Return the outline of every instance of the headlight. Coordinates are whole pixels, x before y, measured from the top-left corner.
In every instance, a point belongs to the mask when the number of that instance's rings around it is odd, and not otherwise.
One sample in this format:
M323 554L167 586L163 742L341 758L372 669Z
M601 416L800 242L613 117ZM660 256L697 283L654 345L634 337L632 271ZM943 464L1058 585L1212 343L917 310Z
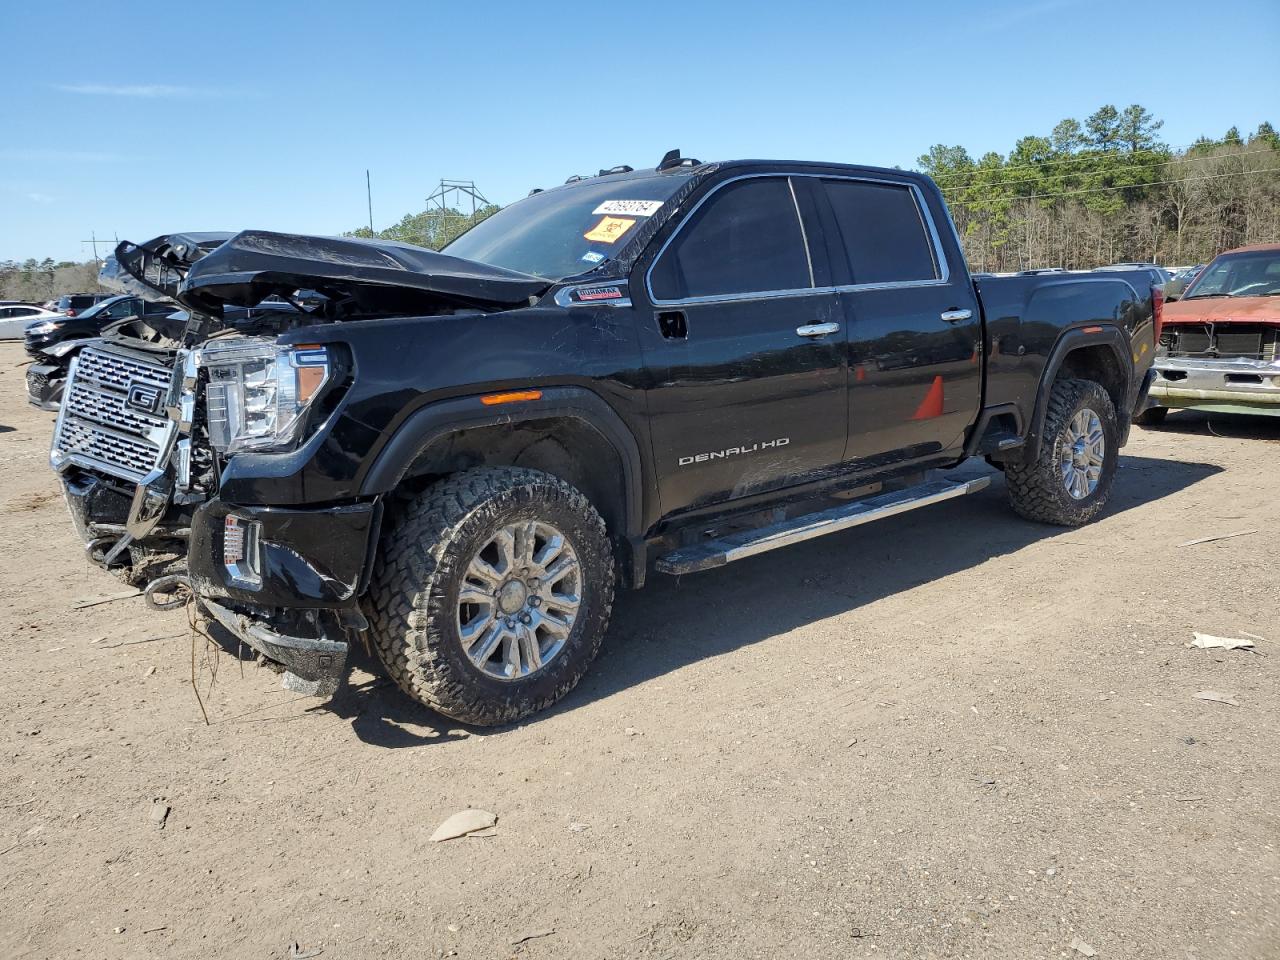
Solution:
M44 320L29 325L25 328L27 334L36 335L45 335L54 332L62 326L65 321L57 320Z
M216 341L201 348L195 357L198 365L207 370L206 411L210 441L214 448L226 455L244 451L284 450L296 445L308 406L319 394L331 374L327 348L313 345L278 346L272 341L248 338L233 338L221 343Z
M56 358L60 358L65 355L84 346L87 341L80 339L71 339L57 343L45 350L45 353Z

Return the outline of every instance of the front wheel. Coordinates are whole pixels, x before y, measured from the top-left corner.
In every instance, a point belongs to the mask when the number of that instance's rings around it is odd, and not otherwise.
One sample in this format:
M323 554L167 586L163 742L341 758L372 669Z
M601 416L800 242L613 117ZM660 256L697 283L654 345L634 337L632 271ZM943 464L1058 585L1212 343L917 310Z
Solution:
M447 716L468 723L487 726L510 722L555 704L577 684L598 652L610 615L614 586L613 557L603 520L582 493L558 478L535 470L504 467L469 470L435 484L411 501L382 544L370 591L371 632L378 654L392 678L411 696Z
M1048 404L1039 452L1034 461L1023 463L1007 463L1005 472L1008 491L1014 510L1027 519L1066 526L1079 526L1092 520L1103 508L1110 494L1118 461L1119 428L1112 399L1100 384L1089 380L1065 379L1054 382Z

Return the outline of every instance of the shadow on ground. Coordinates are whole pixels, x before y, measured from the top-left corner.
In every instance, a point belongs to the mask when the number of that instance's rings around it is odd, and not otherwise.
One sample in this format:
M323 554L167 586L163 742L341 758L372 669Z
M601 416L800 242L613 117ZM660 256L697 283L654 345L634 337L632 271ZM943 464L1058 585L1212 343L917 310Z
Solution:
M1048 538L1085 534L1021 520L1008 507L1002 476L981 465L954 471L958 477L992 473L993 481L988 490L692 576L675 578L654 574L645 589L617 596L610 631L600 657L579 687L554 709L524 722L535 722L644 683L703 658L714 657L951 575ZM491 731L462 726L412 701L387 679L374 658L357 646L351 653L351 661L380 679L345 686L331 701L316 706L351 720L354 732L367 744L390 748L421 746ZM1221 471L1216 465L1127 456L1121 458L1115 489L1104 517L1166 497Z
M1280 442L1280 416L1215 413L1208 413L1197 411L1171 411L1164 423L1157 426L1148 426L1139 428L1158 434L1193 434L1218 436L1223 438Z

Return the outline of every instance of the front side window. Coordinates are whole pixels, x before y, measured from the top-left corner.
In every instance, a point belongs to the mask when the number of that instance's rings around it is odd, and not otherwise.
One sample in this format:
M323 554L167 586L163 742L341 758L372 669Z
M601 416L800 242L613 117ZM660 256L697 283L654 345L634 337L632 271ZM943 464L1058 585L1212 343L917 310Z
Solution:
M855 284L925 281L939 279L938 267L928 233L914 193L908 186L860 181L826 180L824 185L835 214Z
M656 262L651 278L653 294L659 301L797 290L813 287L805 241L790 183L784 177L750 178L729 184L714 192L688 219Z

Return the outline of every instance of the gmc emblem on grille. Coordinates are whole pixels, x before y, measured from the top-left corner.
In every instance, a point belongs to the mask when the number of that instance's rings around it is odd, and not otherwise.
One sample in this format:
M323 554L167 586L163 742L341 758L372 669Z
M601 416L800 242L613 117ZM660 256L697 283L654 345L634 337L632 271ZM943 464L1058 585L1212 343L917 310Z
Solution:
M129 386L126 399L127 406L152 414L158 413L163 393L156 387L141 382L132 382Z

